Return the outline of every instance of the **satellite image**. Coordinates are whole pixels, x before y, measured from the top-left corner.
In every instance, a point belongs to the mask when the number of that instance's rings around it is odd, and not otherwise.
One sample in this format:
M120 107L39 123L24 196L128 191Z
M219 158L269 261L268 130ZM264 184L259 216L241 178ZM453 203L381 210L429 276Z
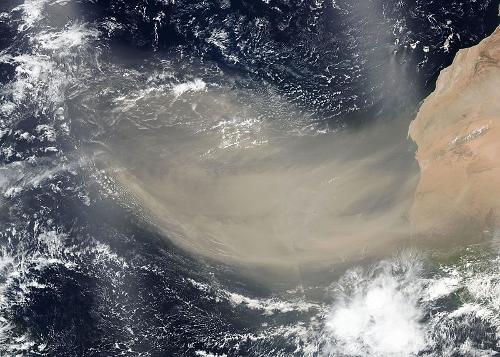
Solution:
M496 0L0 0L0 356L150 356L154 357L307 356L323 357L500 356L500 2Z

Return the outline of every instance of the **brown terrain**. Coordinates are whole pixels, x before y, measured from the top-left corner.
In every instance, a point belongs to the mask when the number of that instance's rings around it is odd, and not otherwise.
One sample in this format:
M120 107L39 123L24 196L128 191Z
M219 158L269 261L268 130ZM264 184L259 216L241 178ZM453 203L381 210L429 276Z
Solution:
M460 50L451 65L440 73L434 92L425 99L414 121L410 125L409 134L418 146L416 157L420 167L421 175L410 216L411 221L417 231L434 234L455 234L490 229L499 222L500 212L500 26L494 33L474 47Z

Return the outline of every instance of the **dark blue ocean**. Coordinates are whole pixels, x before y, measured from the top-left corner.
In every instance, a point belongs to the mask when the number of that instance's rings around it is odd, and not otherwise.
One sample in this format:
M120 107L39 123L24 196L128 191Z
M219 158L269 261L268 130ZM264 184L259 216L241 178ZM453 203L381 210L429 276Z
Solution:
M125 153L153 132L220 133L220 142L212 149L219 152L236 147L259 147L270 141L260 122L274 138L315 136L363 128L377 122L406 126L416 113L419 103L432 91L439 71L450 64L459 49L472 46L493 32L498 23L499 1L489 0L204 0L1 0L0 11L0 356L495 356L500 354L500 253L489 246L466 247L445 260L405 251L386 257L336 263L320 274L305 276L301 282L273 279L273 284L259 280L260 271L245 272L235 266L177 246L164 231L159 230L138 201L129 197L98 156L113 146L123 162L142 159ZM237 93L234 106L240 108L237 125L220 109L221 121L214 124L184 116L184 107L200 113L215 102L228 109L233 102L210 98L195 107L189 99L195 92L219 91ZM412 142L403 143L401 161L413 156ZM177 142L166 144L171 152L185 147ZM135 141L124 140L123 133L133 133ZM160 174L154 164L143 169ZM258 114L247 117L258 106Z

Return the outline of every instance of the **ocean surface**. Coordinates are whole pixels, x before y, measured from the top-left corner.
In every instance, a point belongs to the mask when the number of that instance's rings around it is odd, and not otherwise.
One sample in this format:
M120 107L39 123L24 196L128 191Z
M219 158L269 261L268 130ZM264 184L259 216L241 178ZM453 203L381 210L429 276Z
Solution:
M334 261L319 274L299 274L301 279L264 281L227 262L175 244L174 231L159 230L150 214L117 177L125 170L157 179L186 162L196 162L195 169L208 167L216 173L241 170L248 157L258 157L252 163L271 165L260 156L290 143L341 140L342 134L380 123L403 132L425 96L431 91L440 70L451 63L458 49L474 45L491 33L498 23L498 1L488 0L296 0L129 0L1 0L0 13L0 356L500 356L500 233L493 232L487 240L446 249L403 248L381 255ZM414 146L403 136L394 144L400 154L390 158L413 169ZM314 156L301 148L294 157L302 163L340 155L334 150L316 149ZM189 213L188 198L179 199L179 221ZM307 207L308 190L294 207ZM349 154L363 144L346 143ZM181 169L180 181L190 180ZM374 232L372 241L384 239ZM335 175L324 185L336 182Z

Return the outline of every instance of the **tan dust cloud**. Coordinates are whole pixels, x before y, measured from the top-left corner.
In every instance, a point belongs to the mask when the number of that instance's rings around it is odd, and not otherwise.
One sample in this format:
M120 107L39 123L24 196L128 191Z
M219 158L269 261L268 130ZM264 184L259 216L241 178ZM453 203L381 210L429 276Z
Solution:
M374 124L363 129L304 135L289 129L300 126L300 118L288 126L275 117L269 118L267 113L280 113L280 109L259 112L260 107L266 107L266 98L256 101L254 106L242 106L233 98L243 94L223 93L219 90L206 89L200 92L184 94L183 102L162 94L141 103L134 103L137 113L150 111L154 108L162 108L162 112L155 114L155 121L170 124L141 130L115 128L116 136L107 142L107 154L101 158L131 195L138 199L146 213L166 237L189 251L229 263L263 266L290 267L312 263L331 262L383 251L392 243L409 236L406 214L412 202L417 173L409 141L406 137L407 125L404 121ZM174 117L183 119L183 123L171 122Z

